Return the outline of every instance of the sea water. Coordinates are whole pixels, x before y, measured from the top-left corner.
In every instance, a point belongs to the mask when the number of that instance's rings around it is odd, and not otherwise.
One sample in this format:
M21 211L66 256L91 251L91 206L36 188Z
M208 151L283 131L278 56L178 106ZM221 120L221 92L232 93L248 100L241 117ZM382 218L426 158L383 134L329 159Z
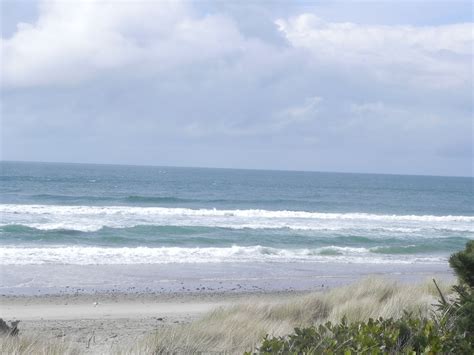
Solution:
M339 268L349 265L446 265L450 254L463 248L466 242L474 238L473 178L278 171L103 165L2 162L0 177L0 268L7 270L5 266L74 265L166 265L183 270L193 265L220 267L252 263L262 269L286 265L310 265L337 264ZM15 278L3 273L3 280Z

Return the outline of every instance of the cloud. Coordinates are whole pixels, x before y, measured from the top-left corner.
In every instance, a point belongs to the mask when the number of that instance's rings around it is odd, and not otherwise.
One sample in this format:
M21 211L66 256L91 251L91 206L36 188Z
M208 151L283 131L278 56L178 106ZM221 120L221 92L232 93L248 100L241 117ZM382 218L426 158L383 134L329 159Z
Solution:
M291 107L279 112L276 116L276 127L279 129L285 128L287 126L292 124L296 124L309 121L315 118L319 111L320 105L323 99L318 96L314 96L306 99L302 105L294 106Z
M472 142L472 24L404 25L375 25L375 18L368 24L363 22L363 11L350 23L351 12L329 20L317 17L319 7L293 7L287 12L283 6L276 12L257 3L245 7L185 1L40 1L37 19L21 23L2 40L2 159L83 161L146 164L190 165L323 170L466 174L471 172L466 150ZM330 6L333 15L340 9L336 3Z
M123 75L122 69L126 69L126 74L131 75L143 72L143 68L155 71L163 71L178 66L234 55L243 50L244 40L230 19L220 15L196 17L188 3L178 1L119 2L118 1L41 1L39 19L33 24L19 23L17 31L10 39L2 39L2 64L3 84L7 86L26 86L60 84L76 84L104 72L115 71L115 75Z
M472 75L472 50L474 42L473 27L471 23L447 25L432 27L363 25L348 22L334 23L327 22L312 14L302 14L288 19L279 19L274 22L280 31L286 38L291 46L306 50L311 54L315 65L335 65L353 70L363 70L373 79L389 83L408 83L415 86L426 85L433 87L453 87L465 85L469 82Z
M198 14L190 2L178 1L123 2L94 0L80 1L40 1L39 17L35 23L19 23L15 34L10 38L2 40L2 70L4 86L67 85L76 84L105 73L116 75L146 75L186 66L207 63L229 65L246 59L250 53L256 53L251 58L256 61L262 46L275 53L265 59L266 65L288 56L288 50L274 42L263 43L261 39L244 37L232 18L221 13ZM327 22L312 14L305 13L290 18L274 20L275 26L292 48L306 50L314 67L336 68L350 75L350 71L363 71L372 81L438 88L465 86L469 84L472 73L471 55L473 43L472 23L428 27L363 25L349 22Z

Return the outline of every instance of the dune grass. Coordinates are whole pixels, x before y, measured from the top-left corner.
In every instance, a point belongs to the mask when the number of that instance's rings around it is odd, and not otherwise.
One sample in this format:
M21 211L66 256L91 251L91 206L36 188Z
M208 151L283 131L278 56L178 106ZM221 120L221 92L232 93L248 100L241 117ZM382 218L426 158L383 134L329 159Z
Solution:
M79 350L73 347L70 342L56 339L45 339L39 336L24 336L20 335L18 336L0 336L0 354L19 355L73 355L80 354Z
M324 323L328 321L338 322L344 316L350 321L362 321L380 316L398 318L402 316L404 311L412 312L416 315L428 316L433 309L432 304L437 301L438 293L432 281L414 285L401 284L379 278L368 278L352 285L331 290L327 292L317 292L301 296L296 296L279 303L257 302L252 301L218 309L192 323L160 329L132 348L128 353L177 353L182 354L219 352L241 354L245 351L250 351L260 344L266 334L277 336L288 335L294 328ZM449 293L449 286L442 285L443 292Z
M115 354L163 354L174 353L179 354L212 353L241 354L245 351L251 351L259 345L266 334L280 336L292 333L295 327L302 327L324 323L328 321L337 322L344 316L350 321L362 321L380 316L398 318L402 316L404 310L411 312L415 315L428 316L433 309L432 304L436 303L439 295L432 281L416 284L403 284L384 279L371 277L344 287L337 288L324 292L317 292L278 299L278 297L260 298L249 297L249 301L215 309L196 321L186 324L162 327L127 347L123 344L109 351ZM0 354L42 354L47 355L66 354L70 355L82 353L65 340L25 336L21 334L16 337L0 337ZM441 284L442 291L447 295L450 291L450 286Z

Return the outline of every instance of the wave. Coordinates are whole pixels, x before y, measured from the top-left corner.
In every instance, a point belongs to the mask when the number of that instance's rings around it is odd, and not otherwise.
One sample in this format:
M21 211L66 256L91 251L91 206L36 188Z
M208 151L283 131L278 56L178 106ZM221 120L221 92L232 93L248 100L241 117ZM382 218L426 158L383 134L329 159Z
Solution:
M11 204L0 204L0 212L5 213L51 214L100 215L115 215L119 214L148 215L166 215L199 216L234 217L280 218L316 219L335 220L374 220L407 221L442 222L474 222L474 216L456 216L450 215L446 216L424 215L384 215L364 213L330 213L283 210L266 210L256 209L238 210L197 209L183 208L149 207L127 206L74 206L52 205L33 205Z
M119 205L142 205L146 206L152 204L203 204L207 205L212 204L225 204L229 205L252 204L258 205L264 203L269 204L279 204L298 203L302 201L297 199L233 199L211 198L186 198L171 196L149 196L140 195L118 196L94 195L78 195L50 194L44 194L23 195L19 198L34 201L44 201L48 203L57 203L61 205L84 203L103 203L111 205L115 203ZM11 189L5 192L13 193L16 192L21 192L21 189Z
M424 254L432 252L446 252L446 246L442 244L435 243L431 243L428 245L425 243L416 245L415 244L409 245L387 246L381 246L370 248L370 252L381 254L401 254L405 255L410 254ZM461 243L460 242L461 246L465 243Z
M15 224L0 224L0 228L9 232L14 232L16 228L8 229L11 227L19 227L18 231L22 231L20 226L30 231L53 231L67 233L81 232L85 233L94 232L98 232L109 229L116 230L129 230L134 228L147 227L167 227L171 228L188 227L227 230L252 230L267 231L288 230L296 232L325 232L341 234L347 233L350 235L357 233L369 234L373 236L378 234L381 239L387 236L406 236L414 233L418 237L434 238L446 236L446 234L455 233L465 233L470 235L474 232L473 228L440 228L393 228L389 227L385 228L377 227L375 228L351 226L353 227L335 226L331 227L325 226L303 226L280 224L268 225L270 224L243 224L239 225L225 224L219 224L192 222L186 223L182 221L178 221L173 224L156 224L124 223L109 221L103 221L94 223L93 221L84 221L82 222L35 223Z
M150 225L125 228L116 228L104 227L100 231L88 232L61 229L51 230L44 230L18 225L8 225L0 227L1 245L13 247L43 247L60 245L65 246L131 247L210 247L221 248L235 245L246 246L259 244L264 247L272 247L290 249L319 249L321 255L341 255L340 247L363 247L375 254L413 255L417 254L425 256L435 254L448 255L454 251L461 249L470 238L469 235L457 233L435 233L431 232L424 235L389 234L380 236L380 232L372 233L363 230L364 236L354 235L349 232L305 231L297 231L278 229L245 230L220 228L183 226L156 226Z
M61 205L69 203L84 202L95 203L97 202L127 204L126 203L137 204L144 203L142 204L159 203L182 203L199 202L201 200L185 199L169 196L148 196L132 195L124 197L99 196L79 195L68 195L46 194L31 195L31 199L49 201L60 203Z
M143 225L166 226L188 226L237 229L279 229L308 230L347 231L371 231L381 233L424 233L431 230L449 232L457 232L474 233L474 216L397 215L389 215L361 213L333 213L279 210L241 209L229 210L152 207L124 206L84 206L0 204L1 225L20 225L43 230L74 230L88 232L97 231L105 227L116 228L127 228Z
M380 256L372 253L371 249L350 247L339 247L335 246L312 249L280 249L256 245L258 246L235 246L223 248L201 248L161 247L157 248L143 247L129 247L113 248L74 246L65 246L37 248L0 247L0 264L5 265L58 264L88 265L123 264L159 264L180 263L184 264L217 263L272 262L327 262L375 264L420 263L446 263L446 257L435 257L391 255Z
M107 197L99 196L94 196L78 195L80 196L72 195L66 195L46 194L35 194L37 195L32 195L31 198L36 199L56 201L56 200L65 201L105 201L109 199Z

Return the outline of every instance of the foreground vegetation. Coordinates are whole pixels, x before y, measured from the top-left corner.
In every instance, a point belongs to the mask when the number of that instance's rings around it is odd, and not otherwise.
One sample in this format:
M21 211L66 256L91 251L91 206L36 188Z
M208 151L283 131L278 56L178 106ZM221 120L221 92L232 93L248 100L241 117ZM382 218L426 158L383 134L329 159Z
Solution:
M109 350L114 354L164 354L173 353L177 354L214 353L240 354L260 348L263 353L262 341L267 333L277 338L292 333L296 327L301 328L338 322L344 317L348 325L378 317L398 319L403 318L405 310L421 318L428 317L436 308L432 305L437 302L438 292L432 281L418 284L403 284L380 278L371 277L350 285L333 289L326 292L319 292L282 298L275 297L251 299L247 302L216 309L198 320L191 323L163 327L133 344L125 345ZM78 351L65 340L25 336L21 333L16 337L0 337L0 354L74 354ZM439 285L444 295L450 297L450 287L446 285Z
M47 355L77 355L81 353L77 348L73 347L70 342L56 339L46 339L41 336L22 336L2 336L0 339L0 354L19 355L36 355L40 354Z
M359 353L382 354L388 353L425 354L474 354L474 240L467 244L466 249L451 256L450 264L459 278L459 284L453 287L454 294L450 297L446 297L439 289L439 301L434 312L428 317L418 315L405 311L402 317L398 319L392 317L387 319L381 317L375 320L371 318L367 321L349 323L345 317L340 322L335 324L328 322L318 327L296 328L293 334L282 337L272 337L266 336L258 350L260 354L290 353L299 354L345 354Z
M269 300L251 301L230 307L221 308L192 323L159 329L157 332L133 348L130 352L167 354L168 353L189 354L215 352L238 354L255 349L261 344L266 333L277 337L289 334L297 327L305 327L339 321L345 316L347 324L380 317L398 319L404 316L404 310L423 317L428 317L434 309L433 305L436 301L438 292L432 281L414 285L402 284L384 279L372 277L348 286L333 289L327 292L317 292L301 296L295 296L276 302ZM449 286L440 286L444 292L449 292Z

